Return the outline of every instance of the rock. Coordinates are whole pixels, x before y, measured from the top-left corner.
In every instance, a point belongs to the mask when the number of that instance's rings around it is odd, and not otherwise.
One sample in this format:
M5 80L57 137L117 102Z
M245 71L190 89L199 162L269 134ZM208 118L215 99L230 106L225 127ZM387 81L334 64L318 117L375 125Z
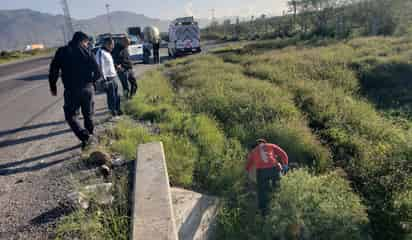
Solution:
M104 183L102 184L98 184L86 186L84 189L84 193L91 197L92 198L99 204L103 205L107 205L111 204L114 200L114 198L111 193L111 191L113 184L111 183Z
M87 162L92 165L98 165L96 166L106 165L110 167L111 167L112 163L112 161L111 156L107 153L103 151L95 151L90 154L90 156Z
M76 178L77 178L79 182L84 182L88 180L93 179L97 177L98 177L98 173L97 169L92 169L88 170L84 170L80 171L76 174Z
M15 184L19 184L24 182L24 180L22 179L20 179L16 181Z
M126 164L126 160L123 159L119 157L112 161L112 166L114 167L118 167L122 166Z
M90 207L90 202L92 201L98 204L103 205L107 205L111 204L114 200L114 198L111 193L112 183L105 183L101 184L91 185L84 187L83 191L69 193L67 196L67 199L70 206L74 208L80 208L86 210Z
M67 197L69 201L69 203L73 208L77 208L88 209L90 205L89 200L83 193L79 192L72 192L67 195Z

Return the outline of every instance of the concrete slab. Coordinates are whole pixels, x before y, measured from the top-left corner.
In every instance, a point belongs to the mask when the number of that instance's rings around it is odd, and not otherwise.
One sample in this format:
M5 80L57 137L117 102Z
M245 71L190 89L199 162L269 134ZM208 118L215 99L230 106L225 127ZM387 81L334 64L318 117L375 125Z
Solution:
M139 145L138 150L135 171L133 199L131 240L178 240L172 205L171 196L165 158L163 146L161 142L152 143Z
M172 188L172 199L176 222L176 227L178 231L179 240L205 240L214 239L214 235L215 231L217 210L219 202L218 198L210 196L204 195L198 193L177 188Z

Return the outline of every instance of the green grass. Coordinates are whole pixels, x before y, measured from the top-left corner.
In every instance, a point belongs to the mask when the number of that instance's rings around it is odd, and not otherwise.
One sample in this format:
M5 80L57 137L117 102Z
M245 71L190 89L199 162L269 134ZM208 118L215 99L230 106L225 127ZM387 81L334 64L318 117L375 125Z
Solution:
M361 203L359 196L352 192L348 182L336 172L320 176L312 176L305 170L299 170L293 172L281 180L280 189L273 197L271 214L266 224L265 229L269 235L267 239L276 239L286 235L291 239L295 239L294 236L305 235L310 239L342 239L367 239L368 219L365 206Z
M238 57L246 75L273 83L278 88L291 93L297 106L308 117L310 128L331 148L335 165L345 168L356 190L360 192L364 202L368 205L372 228L378 239L399 239L402 235L401 222L405 220L404 214L400 214L394 195L410 192L410 186L404 183L411 176L410 159L410 133L404 129L409 125L396 123L410 120L389 117L391 112L404 112L407 117L410 103L404 94L409 88L406 77L410 67L409 48L412 42L406 39L388 38L354 39L345 43L334 43L319 47L286 46L279 49L278 45L263 45L267 52L249 58ZM236 62L232 58L227 62Z
M147 73L140 80L139 94L124 106L130 118L120 122L107 136L114 143L109 146L112 151L119 152L129 160L135 160L137 144L153 141L164 141L171 184L221 196L223 203L218 216L218 239L268 239L291 238L300 231L311 239L403 239L410 235L412 218L411 177L412 140L410 110L411 102L406 95L410 88L408 79L412 53L412 40L405 38L362 38L339 42L325 39L302 41L294 39L275 40L236 45L215 50L212 54L179 59ZM305 170L293 171L282 180L280 191L273 193L272 208L266 220L258 214L253 186L248 183L245 172L245 157L255 140L263 137L287 150L290 160ZM99 225L90 224L90 228L99 233ZM117 229L118 224L111 224L109 229Z
M40 56L45 56L50 55L54 53L55 49L46 49L44 50L36 50L25 52L16 51L10 52L1 52L0 55L0 64L9 63L20 60L28 59L28 58Z
M129 170L125 168L120 171L118 170L112 177L113 186L112 193L114 200L111 206L102 206L93 200L93 196L90 196L90 208L86 210L80 209L73 209L74 211L61 219L57 226L55 233L56 235L56 240L83 239L99 240L106 239L115 239L124 240L129 239L130 221L129 213L130 213L131 199L129 194L131 193L131 178Z

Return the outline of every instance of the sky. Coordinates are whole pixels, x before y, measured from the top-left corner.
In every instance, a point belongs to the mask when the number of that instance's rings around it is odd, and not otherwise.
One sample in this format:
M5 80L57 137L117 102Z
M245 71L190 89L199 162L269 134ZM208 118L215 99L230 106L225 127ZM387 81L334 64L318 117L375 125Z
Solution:
M119 10L130 11L143 14L150 17L165 19L172 19L178 17L189 15L193 15L199 18L211 18L212 14L212 9L215 9L215 16L219 18L227 16L258 16L262 14L273 15L281 15L282 11L286 9L286 4L287 0L145 0L147 1L139 0L67 0L69 3L69 7L72 17L78 19L90 18L102 14L106 13L105 4L109 4L111 12ZM62 14L62 9L60 4L61 0L0 0L0 9L14 9L27 8L43 12L54 14Z

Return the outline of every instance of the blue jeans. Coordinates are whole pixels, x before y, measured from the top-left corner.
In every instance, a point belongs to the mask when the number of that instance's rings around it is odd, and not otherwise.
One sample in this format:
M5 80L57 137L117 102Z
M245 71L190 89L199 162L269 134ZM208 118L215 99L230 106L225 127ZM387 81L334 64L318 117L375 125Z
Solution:
M117 78L115 77L111 77L113 78L107 78L105 84L105 89L107 96L107 100L108 108L114 116L120 112L120 96L118 92L118 85L116 81Z

